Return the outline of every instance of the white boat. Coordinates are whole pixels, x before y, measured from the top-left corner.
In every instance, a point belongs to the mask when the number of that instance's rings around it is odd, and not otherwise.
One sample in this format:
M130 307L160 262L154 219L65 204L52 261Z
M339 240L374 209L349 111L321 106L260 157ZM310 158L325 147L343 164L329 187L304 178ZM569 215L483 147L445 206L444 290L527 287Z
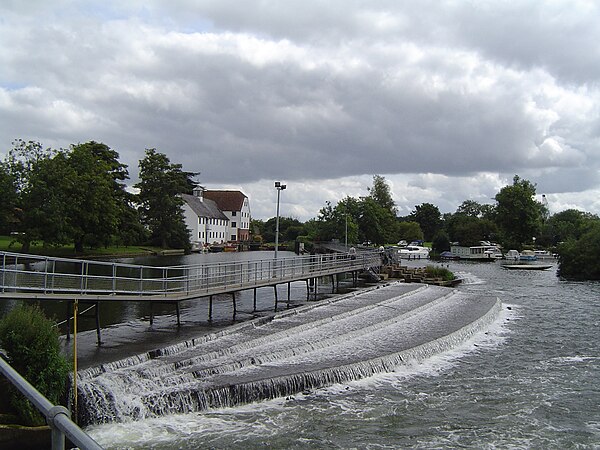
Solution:
M430 250L428 247L424 247L415 245L409 245L398 250L398 254L401 259L428 259Z
M458 258L468 260L491 261L497 259L501 254L500 250L494 244L482 245L466 247L467 246L451 245L451 253Z
M555 256L550 252L546 250L535 250L534 252L537 258L540 259L555 259Z
M506 253L505 258L508 260L518 260L520 256L520 254L517 250L511 249Z
M536 261L537 257L534 251L530 250L523 250L520 255L519 260L522 261Z

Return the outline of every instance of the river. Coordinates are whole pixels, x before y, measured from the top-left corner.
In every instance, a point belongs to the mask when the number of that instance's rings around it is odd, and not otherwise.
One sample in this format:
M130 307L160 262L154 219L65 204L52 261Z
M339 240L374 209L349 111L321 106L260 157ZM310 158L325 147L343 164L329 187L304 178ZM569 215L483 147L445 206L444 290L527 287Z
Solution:
M147 448L164 449L187 448L369 448L600 448L600 352L599 347L600 283L563 281L556 277L556 271L507 271L498 263L449 262L449 269L465 279L459 289L475 294L496 295L509 307L490 329L477 335L459 347L417 364L397 367L394 372L289 397L237 407L130 422L91 426L86 430L105 448ZM205 326L205 309L194 306L184 312L184 334ZM168 339L173 339L174 319L168 315L158 319L158 334L169 334ZM227 325L229 311L224 300L219 325ZM303 298L306 294L304 285L294 287L294 298ZM264 294L261 309L272 308L272 298ZM140 325L131 318L132 327L149 332L147 323ZM127 332L116 333L124 339Z

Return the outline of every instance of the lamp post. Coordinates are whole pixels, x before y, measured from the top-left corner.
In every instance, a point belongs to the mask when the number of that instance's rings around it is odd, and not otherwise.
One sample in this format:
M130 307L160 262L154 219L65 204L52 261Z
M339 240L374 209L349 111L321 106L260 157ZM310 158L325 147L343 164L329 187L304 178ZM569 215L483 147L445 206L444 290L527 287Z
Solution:
M345 215L345 250L347 253L348 249L348 223L347 212Z
M282 184L278 181L275 182L275 187L277 190L277 206L276 219L275 242L275 252L274 257L276 260L278 256L279 234L279 218L280 198L280 194L282 190L286 189L286 185Z

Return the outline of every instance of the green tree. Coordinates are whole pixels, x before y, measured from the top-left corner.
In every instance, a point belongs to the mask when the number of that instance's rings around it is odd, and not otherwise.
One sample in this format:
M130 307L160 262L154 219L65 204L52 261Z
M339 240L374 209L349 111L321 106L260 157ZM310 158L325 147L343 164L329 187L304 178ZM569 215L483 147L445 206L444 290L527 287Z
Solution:
M146 149L145 158L139 162L139 181L135 186L139 191L140 211L143 222L150 230L151 242L163 248L184 248L187 252L191 248L190 239L190 232L186 226L182 207L183 201L179 194L190 192L193 185L192 177L197 174L183 171L181 164L172 164L167 156L152 149Z
M279 242L290 241L294 241L297 237L303 233L303 224L297 219L290 217L279 217ZM275 243L276 221L276 216L262 223L261 232L264 242Z
M124 166L118 162L118 154L104 144L92 142L72 146L67 161L72 171L72 178L69 182L66 193L69 199L66 218L75 247L76 253L82 253L86 244L92 246L108 245L114 235L118 232L124 206L125 192L125 185L120 182L127 178L127 172Z
M0 197L3 201L0 201L0 234L7 234L14 230L16 223L16 217L15 215L18 202L18 197L16 181L8 163L0 161Z
M341 242L346 242L346 234L349 243L355 243L359 240L358 233L358 226L357 222L361 212L361 207L360 202L355 199L347 196L346 198L337 203L335 207L328 201L324 207L320 210L317 219L317 233L319 240L326 241L337 239Z
M459 214L474 217L481 217L482 213L482 205L475 201L471 200L465 200L457 209L456 214Z
M467 246L479 245L482 240L490 241L495 240L498 231L496 225L488 219L482 218L472 214L462 213L456 213L445 216L445 228L448 234L450 241L454 242L458 242L462 245Z
M446 232L442 230L437 232L432 241L432 249L435 253L439 254L445 251L449 251L451 246L449 238Z
M359 235L359 239L363 241L368 241L374 244L381 245L396 241L398 234L398 223L396 218L390 211L379 204L371 197L364 197L360 204L360 213L358 219Z
M600 280L600 261L597 256L600 254L600 222L596 221L589 224L588 230L578 239L570 238L565 242L559 245L558 249L559 255L559 276L571 279L588 280Z
M431 241L434 235L441 229L442 225L441 214L437 206L429 203L423 203L423 204L415 206L415 210L412 211L409 217L412 221L419 223L424 235L424 239L427 241Z
M387 210L395 217L397 213L397 209L391 193L391 189L386 180L385 177L378 175L373 175L373 186L368 188L369 196L379 205L383 208Z
M542 235L546 238L542 240L548 245L556 245L571 239L578 240L590 228L591 224L600 220L597 215L573 209L569 209L564 211L557 213L552 216L544 223Z
M531 242L533 237L537 236L541 229L544 206L534 198L536 192L535 185L530 182L515 175L512 185L503 187L495 197L497 203L496 208L496 222L502 235L505 247L518 248L522 248L523 244Z
M125 181L129 179L129 174L127 166L119 161L119 153L104 144L92 141L85 144L81 144L75 148L82 147L89 151L103 168L106 176L110 180L112 195L117 212L115 238L117 243L128 245L143 243L149 237L141 222L141 218L135 206L137 199L135 195L127 191L127 187ZM104 236L104 242L101 243L103 236L95 235L96 245L103 244L107 244L107 235Z
M45 245L59 245L66 244L69 240L70 233L67 215L70 199L67 194L68 187L73 184L73 173L68 164L66 152L49 149L44 150L40 144L32 141L27 142L19 140L14 143L14 147L9 153L8 159L13 176L16 181L17 191L16 229L18 232L17 239L22 245L22 251L28 252L32 242L43 241Z
M131 228L142 228L130 222L136 219L132 213L131 194L126 192L124 181L128 176L126 166L118 162L118 153L103 144L92 142L72 146L69 151L45 149L37 142L16 140L5 165L9 168L16 187L17 206L15 218L18 240L22 243L24 251L28 251L31 242L42 241L46 246L59 245L74 242L76 252L82 252L84 245L97 246L102 244L108 245L117 232L131 233Z
M395 242L402 240L406 241L408 243L419 240L423 240L423 232L420 227L419 223L412 221L403 221L398 223L398 238Z

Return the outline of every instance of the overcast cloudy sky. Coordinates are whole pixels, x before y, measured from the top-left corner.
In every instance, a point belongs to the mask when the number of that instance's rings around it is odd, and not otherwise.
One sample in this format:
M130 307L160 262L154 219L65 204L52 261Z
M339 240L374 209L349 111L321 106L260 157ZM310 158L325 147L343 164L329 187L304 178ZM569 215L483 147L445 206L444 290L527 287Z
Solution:
M551 212L573 207L600 214L600 2L579 0L500 1L220 0L89 1L3 0L0 4L0 153L5 153L16 138L41 141L42 145L57 148L91 140L103 142L120 153L122 162L128 164L133 184L145 148L156 148L189 171L202 172L199 179L207 188L239 188L250 197L253 217L264 219L275 216L275 179L288 184L282 195L281 214L305 220L316 216L325 202L366 195L374 174L386 176L401 215L409 214L418 203L431 202L443 212L453 212L465 198L492 204L494 195L517 174L537 184L538 194L546 194Z

